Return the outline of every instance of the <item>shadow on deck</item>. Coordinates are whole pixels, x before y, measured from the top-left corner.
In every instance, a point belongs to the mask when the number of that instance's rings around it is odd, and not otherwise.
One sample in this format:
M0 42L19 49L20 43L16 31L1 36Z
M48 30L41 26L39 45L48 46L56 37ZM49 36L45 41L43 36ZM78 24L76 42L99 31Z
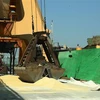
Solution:
M6 86L7 85L2 84L2 82L0 82L0 100L24 100L20 95L13 90Z

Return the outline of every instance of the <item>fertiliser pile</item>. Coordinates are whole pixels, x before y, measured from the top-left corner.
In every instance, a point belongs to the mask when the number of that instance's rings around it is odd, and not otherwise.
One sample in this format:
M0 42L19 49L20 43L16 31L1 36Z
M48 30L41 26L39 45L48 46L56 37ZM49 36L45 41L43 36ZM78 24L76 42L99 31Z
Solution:
M66 84L62 83L57 80L52 78L44 77L36 82L34 83L28 83L22 82L19 78L19 76L11 75L3 75L5 76L0 76L0 79L3 83L4 84L13 89L13 90L20 91L33 91L33 92L37 90L39 91L40 90L46 90L50 91L48 90L52 91L50 90L55 91L64 91L68 90L81 91L86 91L90 90L86 87L75 85L71 84L67 84L66 82Z

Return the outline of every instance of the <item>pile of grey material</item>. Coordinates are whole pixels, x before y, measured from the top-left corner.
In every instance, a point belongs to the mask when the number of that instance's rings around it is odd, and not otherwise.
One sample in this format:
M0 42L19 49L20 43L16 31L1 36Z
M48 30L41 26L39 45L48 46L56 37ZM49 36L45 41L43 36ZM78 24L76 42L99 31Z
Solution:
M93 36L92 38L88 38L87 41L89 46L96 45L100 45L100 36Z

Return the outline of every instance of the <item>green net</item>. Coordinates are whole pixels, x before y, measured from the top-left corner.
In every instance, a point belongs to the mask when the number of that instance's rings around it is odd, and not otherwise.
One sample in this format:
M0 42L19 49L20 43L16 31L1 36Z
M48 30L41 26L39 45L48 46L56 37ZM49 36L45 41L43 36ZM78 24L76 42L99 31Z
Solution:
M82 50L76 50L69 52L70 51L60 52L59 53L58 57L61 67L65 69L64 75L62 76L67 76L68 78L72 77L76 79L85 80L92 80L96 83L100 83L100 49L86 49Z

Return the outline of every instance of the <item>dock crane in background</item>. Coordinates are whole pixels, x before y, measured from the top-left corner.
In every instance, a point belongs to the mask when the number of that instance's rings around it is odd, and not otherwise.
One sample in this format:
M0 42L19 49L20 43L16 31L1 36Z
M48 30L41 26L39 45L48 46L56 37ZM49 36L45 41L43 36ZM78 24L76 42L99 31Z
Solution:
M49 36L50 32L49 31L46 27L46 19L45 15L43 19L43 17L38 4L37 0L0 0L0 52L3 53L10 53L10 74L15 71L16 75L17 73L23 81L34 82L44 76L47 76L55 78L60 78L64 71L64 69L60 68L59 62L53 51L52 45L50 42L51 40ZM19 48L19 63L17 67L14 67L15 53L14 55L15 48ZM45 53L45 55L41 54L43 55L40 57L37 56L37 50L36 46L39 45ZM45 59L40 59L45 57ZM47 59L49 61L46 61L46 57ZM43 62L46 62L44 65Z

